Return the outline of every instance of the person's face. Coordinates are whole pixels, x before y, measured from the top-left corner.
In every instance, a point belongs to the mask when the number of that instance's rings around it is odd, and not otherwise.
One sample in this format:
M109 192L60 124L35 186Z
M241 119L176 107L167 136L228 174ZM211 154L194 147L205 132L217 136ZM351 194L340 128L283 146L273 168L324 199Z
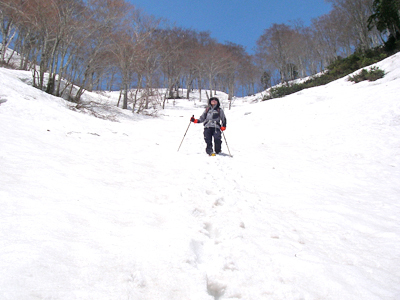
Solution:
M211 103L213 106L217 104L217 101L215 100L211 100Z

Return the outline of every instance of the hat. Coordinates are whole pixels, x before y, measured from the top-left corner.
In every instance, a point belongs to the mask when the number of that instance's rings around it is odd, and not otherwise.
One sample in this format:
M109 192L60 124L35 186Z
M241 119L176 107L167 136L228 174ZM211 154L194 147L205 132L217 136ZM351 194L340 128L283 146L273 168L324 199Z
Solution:
M211 101L214 100L218 101L217 102L216 108L217 106L217 109L220 105L220 102L218 98L216 97L211 97L209 100L208 104L211 105Z

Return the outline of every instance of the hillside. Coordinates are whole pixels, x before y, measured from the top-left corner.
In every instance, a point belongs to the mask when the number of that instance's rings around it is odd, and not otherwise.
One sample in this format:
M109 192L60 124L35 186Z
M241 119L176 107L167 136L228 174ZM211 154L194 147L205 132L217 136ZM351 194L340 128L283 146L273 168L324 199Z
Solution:
M225 136L233 156L207 157L201 124L191 124L179 152L177 150L193 113L197 118L205 107L195 99L170 101L157 117L138 116L115 108L111 113L115 122L68 109L68 103L28 86L31 73L0 68L0 98L8 101L0 105L0 238L0 299L97 299L189 299L193 300L286 299L400 299L400 261L400 149L399 145L400 109L398 90L400 83L400 54L376 64L388 74L378 81L354 84L342 78L325 86L305 90L284 98L251 104L258 96L235 99L233 110L225 110L228 120ZM86 99L115 105L115 97L85 92ZM226 95L221 93L220 97L226 105Z

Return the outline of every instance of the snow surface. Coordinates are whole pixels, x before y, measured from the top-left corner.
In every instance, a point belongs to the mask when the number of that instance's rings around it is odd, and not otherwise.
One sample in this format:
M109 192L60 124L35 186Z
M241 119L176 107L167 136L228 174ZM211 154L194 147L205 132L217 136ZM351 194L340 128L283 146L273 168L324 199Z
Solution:
M9 100L0 106L0 299L97 299L188 299L192 300L217 299L400 299L400 53L376 64L388 74L376 82L354 83L341 79L325 86L309 89L281 99L253 103L259 96L235 99L233 110L225 110L228 120L225 136L233 156L207 157L201 124L188 124L192 113L198 118L205 106L192 94L192 100L171 100L157 118L134 115L130 112L114 109L116 123L67 109L70 104L28 86L32 73L0 68L0 99ZM85 93L86 99L115 103L116 94ZM218 93L226 108L227 95ZM187 128L187 134L178 153L178 147ZM228 152L224 141L223 152Z

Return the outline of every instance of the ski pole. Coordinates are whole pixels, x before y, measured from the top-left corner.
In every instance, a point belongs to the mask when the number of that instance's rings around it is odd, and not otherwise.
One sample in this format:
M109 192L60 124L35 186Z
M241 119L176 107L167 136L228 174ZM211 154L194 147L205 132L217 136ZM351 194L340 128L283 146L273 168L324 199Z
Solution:
M229 149L225 135L223 131L221 131L222 133L227 147L229 155L232 157L232 156Z
M186 131L181 142L179 147L177 151L179 152L179 151L184 139L189 128L191 123L191 121L190 121ZM195 115L191 116L194 117L194 116Z

